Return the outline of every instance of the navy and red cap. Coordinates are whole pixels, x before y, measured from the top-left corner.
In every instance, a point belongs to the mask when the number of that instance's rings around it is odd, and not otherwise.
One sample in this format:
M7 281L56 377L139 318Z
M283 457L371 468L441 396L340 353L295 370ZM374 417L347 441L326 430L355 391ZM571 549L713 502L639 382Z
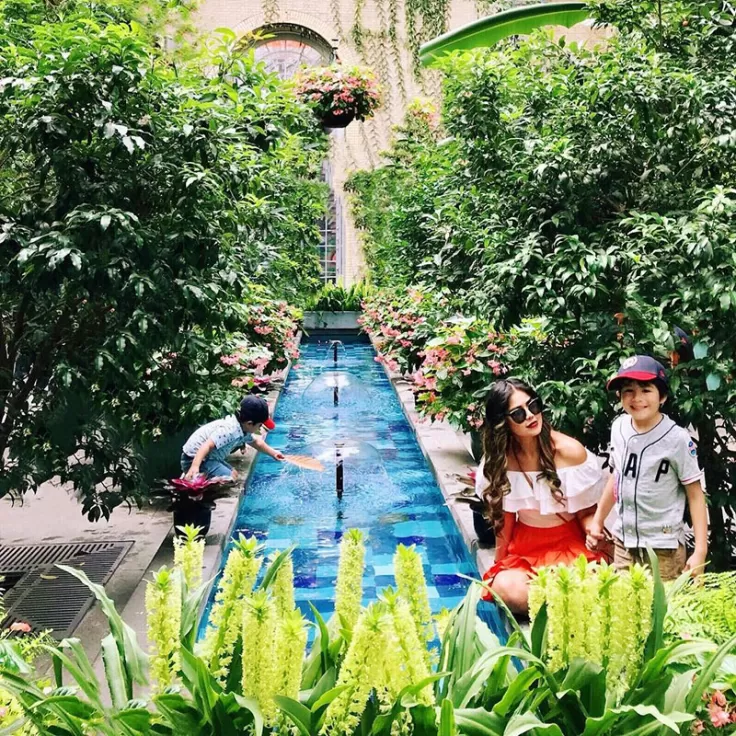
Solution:
M275 428L275 423L269 416L269 410L268 403L261 397L253 395L248 395L242 399L238 416L239 421L250 421L261 424L269 431Z
M645 382L662 381L667 387L668 383L667 376L664 366L653 358L649 356L639 355L628 358L624 361L615 377L611 378L607 383L608 390L617 390L623 381L628 380L636 380Z

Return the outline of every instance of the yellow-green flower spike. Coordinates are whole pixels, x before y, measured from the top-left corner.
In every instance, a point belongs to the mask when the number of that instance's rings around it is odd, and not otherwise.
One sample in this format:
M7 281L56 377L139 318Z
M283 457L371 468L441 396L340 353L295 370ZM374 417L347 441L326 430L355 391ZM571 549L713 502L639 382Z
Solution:
M164 567L146 584L145 602L147 614L148 637L150 644L150 677L155 689L160 691L173 684L180 665L181 590L180 579L170 570Z
M335 614L333 620L333 630L338 630L342 626L352 629L355 625L360 614L362 595L362 581L365 564L365 542L363 533L357 529L350 529L344 534L340 543L340 553L335 598Z

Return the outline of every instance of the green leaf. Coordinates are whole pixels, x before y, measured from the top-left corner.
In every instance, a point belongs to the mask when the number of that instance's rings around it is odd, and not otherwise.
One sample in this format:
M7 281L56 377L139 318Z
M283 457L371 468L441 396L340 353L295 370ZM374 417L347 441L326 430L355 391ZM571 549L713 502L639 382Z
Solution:
M727 641L722 644L705 666L701 669L688 694L686 700L686 711L693 712L699 704L703 694L715 677L722 663L729 655L736 645L736 634Z
M713 391L717 390L721 385L722 381L720 375L713 373L709 373L706 378L706 385L709 391Z
M455 736L456 732L456 728L454 714L454 708L452 702L448 699L444 699L442 702L440 712L440 720L438 732L438 736Z
M422 45L420 49L420 58L423 65L430 65L437 59L453 51L492 46L500 40L513 35L525 35L540 27L552 25L570 27L586 19L591 13L584 2L561 2L548 5L536 5L510 9L479 20L438 37Z
M102 641L101 646L103 662L108 686L112 702L115 708L119 710L123 709L128 701L125 679L119 650L112 634L108 634Z
M526 733L532 732L537 733L546 733L552 736L565 736L557 724L547 724L540 720L537 716L532 713L524 713L511 718L505 731L503 736L521 736Z
M695 359L702 359L707 356L709 347L706 343L701 341L695 344L693 348L693 354Z
M455 709L454 716L457 727L459 732L468 736L503 736L506 724L506 719L499 716L482 708L475 709Z
M311 711L306 707L300 703L290 698L283 696L274 696L274 700L279 708L298 728L302 736L312 736Z

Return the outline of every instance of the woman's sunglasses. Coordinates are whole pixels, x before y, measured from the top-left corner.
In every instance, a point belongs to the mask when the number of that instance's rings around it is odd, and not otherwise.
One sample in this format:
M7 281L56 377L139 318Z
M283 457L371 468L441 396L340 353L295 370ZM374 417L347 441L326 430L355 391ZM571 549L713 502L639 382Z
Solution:
M529 400L524 406L519 406L505 414L509 417L517 424L522 424L526 420L527 414L527 410L533 415L539 415L543 410L543 405L541 397L537 397Z

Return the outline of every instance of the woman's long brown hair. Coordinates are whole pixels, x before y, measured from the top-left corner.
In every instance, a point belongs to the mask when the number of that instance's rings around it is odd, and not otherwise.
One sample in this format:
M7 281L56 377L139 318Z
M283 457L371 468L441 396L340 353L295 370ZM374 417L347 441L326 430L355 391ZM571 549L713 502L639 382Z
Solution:
M509 427L506 414L510 397L514 390L519 390L534 398L538 397L537 392L529 385L517 379L510 378L497 381L492 386L486 402L486 413L483 428L483 442L484 456L483 475L488 483L482 494L485 507L484 515L493 525L496 535L499 535L503 528L503 497L511 491L508 475L508 454L515 451L514 444L515 440ZM542 430L539 436L539 442L541 469L536 478L547 481L554 498L561 502L564 496L561 487L561 483L554 464L555 449L551 436L552 427L542 413Z

